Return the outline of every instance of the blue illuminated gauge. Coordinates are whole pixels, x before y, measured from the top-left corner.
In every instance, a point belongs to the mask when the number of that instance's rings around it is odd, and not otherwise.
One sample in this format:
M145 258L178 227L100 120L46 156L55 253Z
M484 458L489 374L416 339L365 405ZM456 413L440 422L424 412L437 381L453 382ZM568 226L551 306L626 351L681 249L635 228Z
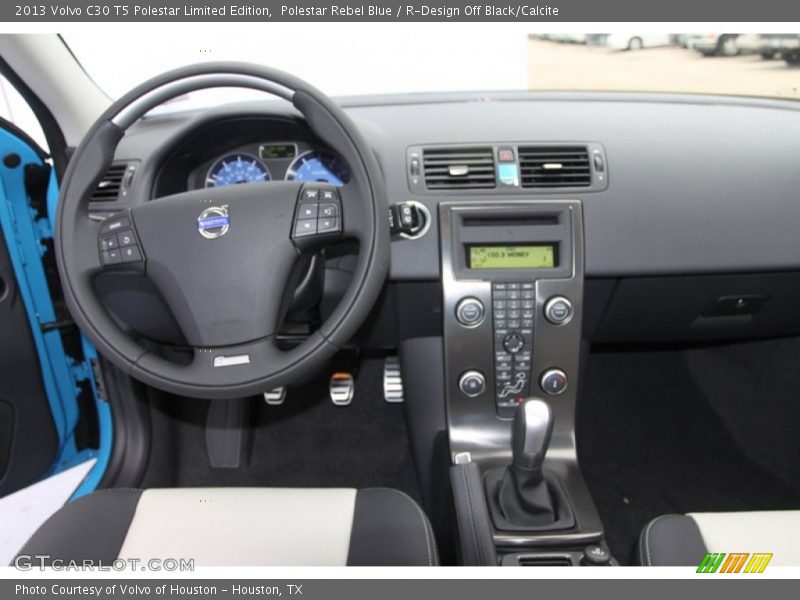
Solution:
M341 186L348 182L350 178L350 173L348 168L340 158L330 152L324 151L311 150L299 155L288 168L285 179L310 182L323 182L334 185Z
M246 183L270 181L271 177L269 170L261 161L254 156L246 153L236 153L224 156L215 162L209 170L205 182L206 188L227 186Z

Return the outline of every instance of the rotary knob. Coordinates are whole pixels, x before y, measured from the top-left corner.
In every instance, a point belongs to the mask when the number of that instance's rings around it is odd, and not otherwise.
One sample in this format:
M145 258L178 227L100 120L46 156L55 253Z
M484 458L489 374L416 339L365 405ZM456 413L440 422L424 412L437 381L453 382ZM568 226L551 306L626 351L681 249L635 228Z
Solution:
M461 392L468 397L474 397L478 396L484 392L486 388L486 381L484 376L480 371L470 370L463 373L459 379L458 385Z
M556 368L547 370L543 373L540 379L540 387L549 395L561 395L566 389L568 384L567 375L563 370Z
M461 300L456 307L456 317L459 322L466 327L475 327L483 321L485 313L484 305L477 299L472 297L468 297Z
M561 296L554 296L547 301L544 308L545 319L554 325L565 325L572 319L574 312L573 306L568 298Z

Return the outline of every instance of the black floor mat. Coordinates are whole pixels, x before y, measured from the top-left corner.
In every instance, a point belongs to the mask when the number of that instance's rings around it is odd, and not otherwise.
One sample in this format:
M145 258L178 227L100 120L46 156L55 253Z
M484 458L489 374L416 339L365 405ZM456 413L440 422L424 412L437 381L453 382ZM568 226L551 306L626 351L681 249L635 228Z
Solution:
M150 459L144 481L144 487L239 486L347 486L358 487L387 486L399 489L418 499L420 494L409 448L402 405L385 403L382 398L382 361L373 359L363 362L356 379L355 398L349 407L336 407L327 398L327 383L321 376L318 383L290 389L284 405L268 406L257 397L252 400L252 444L248 463L237 469L222 469L209 467L205 442L205 425L208 401L162 396L154 398L151 409L153 436Z
M696 383L682 351L654 352L599 352L591 354L578 412L577 434L579 459L591 492L600 512L612 552L623 563L632 564L638 535L646 522L662 514L711 511L800 508L800 490L748 459L722 422L702 390L718 390L719 394L738 394L731 381L723 381L724 371L710 376L719 378L717 387L709 385L707 373L702 388ZM758 398L748 397L749 403L739 403L758 411ZM771 435L766 428L760 435ZM777 428L791 425L776 423Z

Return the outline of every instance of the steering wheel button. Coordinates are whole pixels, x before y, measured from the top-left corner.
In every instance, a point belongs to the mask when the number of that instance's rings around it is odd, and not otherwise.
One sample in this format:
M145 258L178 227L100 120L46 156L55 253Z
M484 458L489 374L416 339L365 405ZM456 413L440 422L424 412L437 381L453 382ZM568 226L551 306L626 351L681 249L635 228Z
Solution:
M317 234L317 219L302 219L297 221L294 233L295 237L301 237L305 236Z
M101 258L104 265L110 265L119 263L122 261L121 254L119 249L110 250L102 252Z
M132 262L137 262L142 260L142 257L138 247L136 246L127 246L120 249L121 257L121 262L125 263Z
M298 219L316 219L318 214L318 209L319 205L316 203L301 203L299 210Z
M101 239L101 246L103 251L106 251L118 248L119 244L116 236L112 235L112 236L105 237Z
M338 205L334 203L323 203L319 205L319 217L338 217Z
M317 233L325 233L338 231L338 219L334 217L335 218L321 218L317 220Z
M305 188L302 193L302 199L305 201L317 201L319 198L319 189L313 188Z
M136 243L136 241L132 230L124 230L126 231L119 232L116 237L118 241L119 245L123 247L132 245Z
M120 231L130 227L130 221L125 216L120 218L106 220L101 226L100 231L103 233L108 233Z
M321 199L328 202L333 201L338 201L338 193L334 190L328 189L324 189L321 193Z

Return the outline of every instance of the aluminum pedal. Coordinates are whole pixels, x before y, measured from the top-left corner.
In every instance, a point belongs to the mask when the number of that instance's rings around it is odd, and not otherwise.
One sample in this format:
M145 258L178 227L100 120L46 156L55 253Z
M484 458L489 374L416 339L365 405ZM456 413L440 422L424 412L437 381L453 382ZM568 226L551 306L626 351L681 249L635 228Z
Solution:
M397 356L388 356L384 362L383 377L383 384L384 400L389 403L403 403L404 397L402 375L399 360Z
M332 375L330 380L329 387L330 398L333 404L339 406L347 406L352 402L354 394L354 380L352 374L341 372L337 372Z
M263 393L264 401L269 405L275 405L275 406L283 404L286 397L286 388L282 386L269 391Z

